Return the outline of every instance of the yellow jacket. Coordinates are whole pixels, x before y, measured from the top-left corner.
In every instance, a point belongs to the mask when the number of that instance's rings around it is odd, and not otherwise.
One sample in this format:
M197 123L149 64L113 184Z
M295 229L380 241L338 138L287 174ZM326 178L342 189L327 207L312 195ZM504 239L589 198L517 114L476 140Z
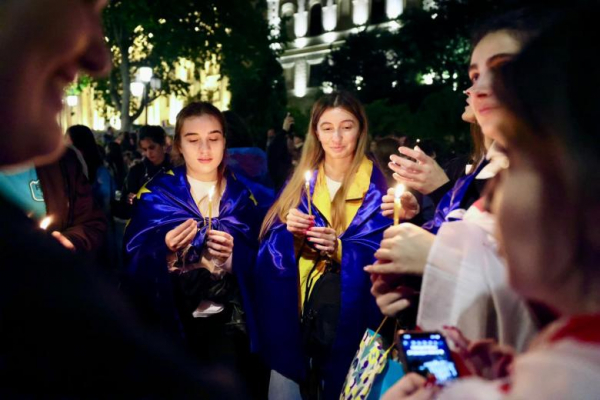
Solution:
M348 228L362 204L369 187L373 168L373 163L364 155L363 159L354 179L351 182L346 199L345 209L346 215L344 231ZM300 307L302 309L306 294L306 284L308 279L312 278L311 286L309 288L309 292L324 270L325 263L321 262L310 277L308 277L318 256L317 252L308 249L308 245L305 245L304 250L299 261ZM327 221L331 222L331 201L323 164L320 165L313 194L312 202L315 208L317 208ZM342 248L340 239L338 239L337 250L333 257L334 261L341 262L342 254ZM343 232L337 232L338 237Z

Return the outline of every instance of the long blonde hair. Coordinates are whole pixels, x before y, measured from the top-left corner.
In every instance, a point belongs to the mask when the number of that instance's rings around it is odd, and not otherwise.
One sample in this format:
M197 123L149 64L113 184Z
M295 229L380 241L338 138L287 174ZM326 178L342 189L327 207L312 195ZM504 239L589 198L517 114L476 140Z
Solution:
M345 229L346 224L345 215L345 202L350 185L360 166L367 148L368 136L368 125L365 111L361 103L350 94L346 92L335 92L319 99L313 106L311 113L310 123L300 160L291 178L279 197L267 213L260 232L261 240L277 218L284 223L289 210L298 206L300 202L305 182L304 173L308 170L319 169L325 158L325 154L317 136L317 128L319 120L326 110L334 108L341 108L353 115L359 121L359 136L352 163L345 175L341 186L332 201L331 213L332 219L331 224L339 236Z

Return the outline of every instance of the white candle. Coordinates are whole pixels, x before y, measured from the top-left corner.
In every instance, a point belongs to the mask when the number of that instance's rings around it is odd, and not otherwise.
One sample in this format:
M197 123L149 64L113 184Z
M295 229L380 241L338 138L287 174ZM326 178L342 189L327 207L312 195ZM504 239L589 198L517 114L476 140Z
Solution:
M311 172L310 170L305 172L305 190L307 199L308 207L308 215L312 215L311 201L310 190L310 181L312 177L312 170Z
M399 183L396 187L395 191L394 202L394 225L398 225L399 223L399 218L401 207L402 209L401 202L401 197L405 190L405 186Z
M210 231L212 228L212 205L215 188L215 186L212 186L209 191L208 194L208 230Z

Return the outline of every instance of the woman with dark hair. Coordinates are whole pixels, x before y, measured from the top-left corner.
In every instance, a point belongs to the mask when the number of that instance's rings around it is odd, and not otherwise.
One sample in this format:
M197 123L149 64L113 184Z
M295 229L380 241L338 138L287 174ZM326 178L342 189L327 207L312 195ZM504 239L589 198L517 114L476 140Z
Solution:
M222 113L209 103L197 102L185 106L177 116L173 149L173 158L176 168L158 174L140 190L130 223L125 230L126 284L148 321L157 325L162 330L177 337L184 337L191 351L201 359L212 365L224 365L239 373L237 379L243 379L257 399L265 396L267 374L261 370L259 361L250 356L248 334L254 330L253 315L249 307L251 275L258 246L258 232L264 214L250 189L227 170L225 123Z
M516 357L509 368L497 368L508 365L509 353L500 352L483 364L490 371L500 371L491 382L474 378L461 380L436 394L436 387L423 388L424 378L410 373L386 394L386 399L451 399L597 399L600 389L600 271L598 264L600 257L600 147L597 111L600 107L600 73L595 66L600 8L595 6L573 12L533 42L515 60L501 68L495 84L502 108L488 126L504 136L511 164L502 184L497 206L500 242L506 255L511 286L522 296L544 303L558 311L562 317L540 334L527 352ZM477 361L468 351L469 343L454 332L450 332L469 362Z
M166 152L166 133L162 127L146 125L140 128L139 143L139 147L143 155L143 161L131 167L127 176L123 192L127 203L133 205L136 196L145 183L161 172L167 171L172 168L170 157Z
M102 159L98 150L94 135L89 127L82 125L73 125L67 129L67 139L80 153L84 159L87 170L87 176L91 183L95 182L98 168L102 165Z
M381 215L379 208L386 186L384 176L366 155L368 136L367 119L362 105L348 93L340 92L324 96L314 104L302 156L291 179L267 214L260 233L261 243L255 275L256 287L255 306L259 328L258 349L272 369L270 399L290 399L299 397L298 383L305 398L338 398L346 374L366 327L376 328L383 318L369 293L370 279L361 267L373 261L373 253L390 221ZM319 312L319 304L326 304Z

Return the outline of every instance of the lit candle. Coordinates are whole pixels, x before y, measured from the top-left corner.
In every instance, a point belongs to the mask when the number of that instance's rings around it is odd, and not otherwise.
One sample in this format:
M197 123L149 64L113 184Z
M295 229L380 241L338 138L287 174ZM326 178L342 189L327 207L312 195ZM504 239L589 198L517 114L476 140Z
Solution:
M48 216L44 217L40 223L40 227L42 230L46 230L48 228L52 221L52 217Z
M404 185L400 184L399 183L396 187L395 191L394 204L394 225L398 225L399 223L400 211L402 207L401 204L401 197L405 190L405 189Z
M211 187L208 193L208 230L210 231L212 228L212 205L213 197L215 189L215 185Z
M310 181L312 177L312 172L310 171L306 171L305 174L305 190L307 199L308 207L308 215L312 215L311 203L310 188Z

